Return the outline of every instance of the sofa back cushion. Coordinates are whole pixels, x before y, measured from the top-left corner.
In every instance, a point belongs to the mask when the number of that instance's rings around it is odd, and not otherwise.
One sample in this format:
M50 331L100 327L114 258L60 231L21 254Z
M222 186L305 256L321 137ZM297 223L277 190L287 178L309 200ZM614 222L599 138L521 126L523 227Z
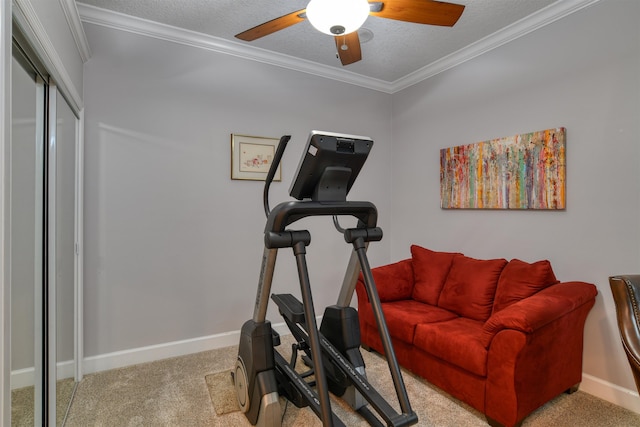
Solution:
M491 314L498 280L503 269L507 264L507 259L480 260L457 254L454 259L438 301L438 306L454 312L464 317L485 322Z
M379 297L381 302L388 302L411 299L413 287L413 282L412 259L406 259L395 263L373 268L372 273ZM361 272L359 279L364 289L364 280Z
M493 308L493 314L509 306L514 303L530 296L549 286L559 283L554 273L548 260L543 260L533 263L529 263L516 259L512 259L503 270L498 281Z
M447 276L449 273L454 256L462 254L443 252L437 252L412 244L411 249L414 277L414 284L412 298L417 301L435 306L437 306L439 297Z

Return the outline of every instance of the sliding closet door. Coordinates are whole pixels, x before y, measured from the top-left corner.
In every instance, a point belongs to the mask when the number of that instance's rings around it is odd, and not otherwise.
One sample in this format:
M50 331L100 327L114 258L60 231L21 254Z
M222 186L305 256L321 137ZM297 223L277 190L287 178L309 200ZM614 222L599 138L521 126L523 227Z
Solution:
M76 162L77 118L63 97L58 93L55 100L56 111L55 148L55 195L50 192L50 197L55 200L55 218L50 216L49 221L55 221L55 272L56 359L56 425L61 426L65 418L75 387L75 351L74 342L75 294L75 281L76 239L75 232Z
M45 86L22 53L14 48L14 58L12 62L12 137L10 143L11 168L9 190L10 217L9 224L10 249L6 265L10 269L11 285L11 376L12 406L11 417L13 426L42 425L43 417L44 370L43 347L43 301L44 205L44 149L45 127Z
M78 325L79 265L77 184L80 158L77 154L79 143L79 119L24 39L14 36L12 75L12 133L10 142L8 191L9 209L9 248L6 261L11 281L11 354L12 426L63 426L80 371L77 361L79 329Z
M75 293L75 169L76 118L53 83L48 86L48 134L46 152L46 250L47 328L46 345L47 370L47 400L45 404L49 426L59 426L63 425L75 386L74 335L75 303L74 299Z

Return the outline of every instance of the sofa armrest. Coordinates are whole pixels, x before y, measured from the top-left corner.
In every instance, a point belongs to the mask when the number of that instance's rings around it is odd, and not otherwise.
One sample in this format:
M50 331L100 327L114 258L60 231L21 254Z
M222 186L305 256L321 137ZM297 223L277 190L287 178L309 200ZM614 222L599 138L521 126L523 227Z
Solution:
M516 330L529 334L572 311L586 303L595 299L597 288L592 284L581 282L566 282L551 286L529 297L517 302L494 314L484 323L481 339L486 348L488 348L494 336L500 331L506 329Z
M485 413L487 417L505 425L516 425L534 410L556 396L580 383L582 372L584 325L589 312L594 304L597 291L594 285L578 282L572 282L554 285L528 298L522 300L493 315L485 325L485 332L489 339L485 396Z
M395 263L374 268L371 270L379 297L381 302L387 302L410 299L413 291L414 281L412 263L412 259L406 259ZM369 301L364 284L362 274L360 274L356 287L357 294L359 303Z

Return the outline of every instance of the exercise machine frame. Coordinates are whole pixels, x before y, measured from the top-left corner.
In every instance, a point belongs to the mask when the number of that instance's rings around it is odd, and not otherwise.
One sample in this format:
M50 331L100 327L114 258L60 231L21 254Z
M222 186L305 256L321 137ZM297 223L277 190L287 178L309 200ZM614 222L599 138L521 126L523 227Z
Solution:
M282 136L265 183L264 206L267 219L264 234L264 248L253 317L242 325L237 361L233 376L239 405L252 425L273 427L281 425L283 415L279 400L281 395L299 407L309 406L322 421L324 426L345 426L331 409L329 391L342 398L373 426L405 426L417 424L417 416L411 407L402 376L394 351L366 253L368 242L382 240L382 230L377 227L377 208L370 202L346 201L346 195L355 177L350 168L329 166L320 179L329 192L319 193L315 190L311 200L299 200L280 203L273 210L269 210L268 197L269 187L290 136ZM312 242L309 230L288 230L290 225L304 218L315 216L333 216L336 226L353 249L336 305L326 307L319 330L316 320L306 259L306 247ZM401 411L397 412L367 380L364 363L360 351L360 332L357 312L350 304L360 271L371 303ZM292 248L296 259L302 302L290 294L271 295L297 343L293 345L290 363L274 348L280 344L280 338L266 318L278 249ZM355 151L351 136L312 131L309 144L317 133L337 141L338 150ZM341 229L336 221L337 216L350 216L358 219L356 228ZM312 369L302 375L295 370L297 350L304 351L303 359ZM306 380L312 374L314 381ZM365 137L353 137L360 141ZM302 158L299 170L304 166ZM303 197L298 192L294 197Z

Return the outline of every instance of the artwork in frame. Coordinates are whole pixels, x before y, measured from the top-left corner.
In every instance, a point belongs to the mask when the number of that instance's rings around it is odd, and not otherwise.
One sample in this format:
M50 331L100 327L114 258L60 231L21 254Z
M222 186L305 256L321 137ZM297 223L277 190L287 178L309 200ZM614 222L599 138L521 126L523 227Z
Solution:
M554 128L545 130L485 141L478 143L447 148L440 150L440 187L441 209L512 209L557 210L565 209L566 183L565 144L565 128Z
M275 138L231 134L231 178L235 180L265 180L272 163L279 140ZM281 181L281 168L279 165L274 177L274 181Z

